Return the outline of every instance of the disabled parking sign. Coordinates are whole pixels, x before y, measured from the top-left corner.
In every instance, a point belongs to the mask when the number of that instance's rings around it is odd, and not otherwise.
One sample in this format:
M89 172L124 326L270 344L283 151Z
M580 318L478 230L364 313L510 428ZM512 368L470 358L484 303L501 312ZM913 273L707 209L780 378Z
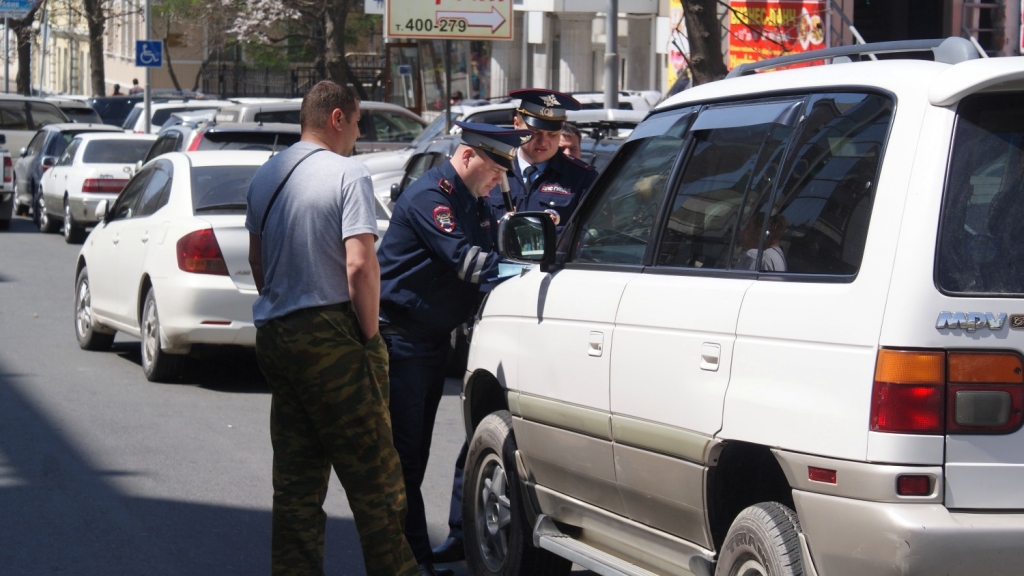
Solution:
M158 40L140 40L136 42L136 67L147 67L158 68L162 66L162 41Z

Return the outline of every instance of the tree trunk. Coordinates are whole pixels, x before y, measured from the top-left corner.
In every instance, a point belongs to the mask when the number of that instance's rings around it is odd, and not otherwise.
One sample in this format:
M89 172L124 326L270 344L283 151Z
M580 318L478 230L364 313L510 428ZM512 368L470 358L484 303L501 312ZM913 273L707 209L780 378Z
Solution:
M105 19L102 0L84 0L89 39L90 59L90 83L93 96L104 96L106 92L105 77L104 41Z
M176 90L180 91L182 90L178 79L174 70L172 60L170 54L169 41L171 24L169 16L165 22L165 32L163 40L163 58L166 63L169 75Z
M345 58L345 30L349 6L348 0L337 0L327 9L326 24L326 39L327 43L326 58L326 67L330 78L341 84L350 84L356 92L360 100L367 100L367 95L362 85L354 75Z
M31 96L31 65L32 39L35 32L31 26L41 5L37 4L22 20L10 20L9 25L15 36L18 64L18 69L16 77L16 92L27 96Z
M728 72L723 56L721 26L717 15L718 0L682 0L690 51L689 63L694 85L698 85L724 78Z

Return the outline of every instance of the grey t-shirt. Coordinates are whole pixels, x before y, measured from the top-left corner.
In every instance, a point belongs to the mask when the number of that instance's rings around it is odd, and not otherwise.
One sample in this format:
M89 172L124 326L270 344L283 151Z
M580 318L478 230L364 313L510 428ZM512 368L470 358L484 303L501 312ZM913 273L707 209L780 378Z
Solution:
M325 150L312 155L297 167L272 206L262 234L262 259L265 283L262 293L253 304L254 323L258 327L273 319L297 310L349 301L344 239L363 233L377 234L373 190L369 172L362 163ZM246 229L253 234L260 235L260 226L272 195L293 165L318 146L305 142L300 142L274 156L255 173L247 197Z

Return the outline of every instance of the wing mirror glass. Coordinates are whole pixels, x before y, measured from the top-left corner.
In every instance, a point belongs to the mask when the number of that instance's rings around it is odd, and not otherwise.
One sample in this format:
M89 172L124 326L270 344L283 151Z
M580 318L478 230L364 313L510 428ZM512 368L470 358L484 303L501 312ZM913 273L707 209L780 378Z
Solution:
M53 167L56 163L56 157L46 156L41 159L41 165L44 167Z
M545 265L554 263L556 242L555 224L547 212L524 212L513 214L502 220L499 226L499 251L505 259L520 263L538 263Z
M108 213L109 205L109 200L104 199L100 201L96 208L95 215L97 220L100 221L106 222Z

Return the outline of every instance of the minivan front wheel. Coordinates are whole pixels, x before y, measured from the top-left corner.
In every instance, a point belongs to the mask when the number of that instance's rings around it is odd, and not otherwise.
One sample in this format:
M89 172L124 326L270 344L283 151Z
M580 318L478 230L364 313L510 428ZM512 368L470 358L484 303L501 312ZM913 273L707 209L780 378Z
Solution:
M799 539L800 525L796 513L788 507L777 502L765 502L743 509L733 522L726 537L715 572L715 576L800 576L804 573Z
M468 567L471 574L494 576L510 576L524 574L543 576L567 575L571 569L571 562L532 545L532 528L528 523L523 505L521 488L515 465L516 446L511 426L511 414L505 410L485 416L477 427L469 446L466 462L466 480L464 484L463 501L464 534Z

